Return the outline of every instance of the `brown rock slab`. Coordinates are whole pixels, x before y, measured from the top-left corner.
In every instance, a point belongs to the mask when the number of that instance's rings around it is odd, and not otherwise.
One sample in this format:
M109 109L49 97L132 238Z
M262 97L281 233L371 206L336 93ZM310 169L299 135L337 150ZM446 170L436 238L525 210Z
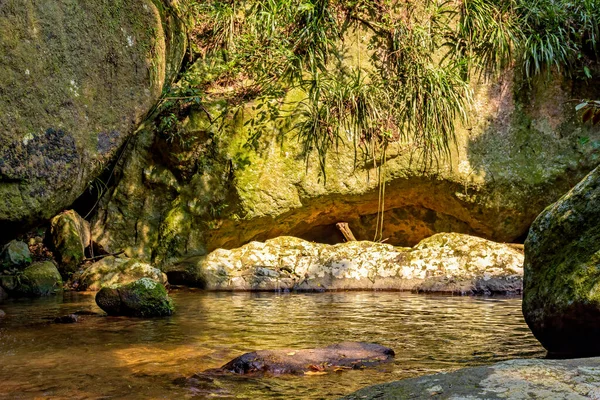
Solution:
M391 360L395 354L392 349L378 344L361 342L345 342L321 348L294 350L295 349L263 350L248 353L236 358L223 366L220 370L240 374L261 374L266 373L278 375L283 374L316 374L345 369L356 369L373 366Z

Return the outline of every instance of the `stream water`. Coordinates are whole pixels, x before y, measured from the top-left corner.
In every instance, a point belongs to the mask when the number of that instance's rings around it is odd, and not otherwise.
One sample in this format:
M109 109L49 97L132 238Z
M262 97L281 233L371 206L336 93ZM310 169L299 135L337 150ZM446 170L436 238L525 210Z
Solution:
M101 312L95 305L93 293L66 293L59 297L31 300L12 300L0 305L8 316L0 320L0 399L60 398L69 399L175 399L188 397L226 399L335 399L367 385L469 366L487 364L511 358L543 357L545 353L529 331L521 315L521 300L514 298L480 298L420 295L391 292L346 292L302 294L244 293L209 293L184 290L171 293L177 305L177 313L170 318L147 319L95 316L83 316L77 324L55 324L51 322L54 317L82 310ZM318 376L248 378L240 377L217 377L193 388L177 383L177 379L211 368L216 368L245 352L261 349L302 348L322 346L343 341L363 341L376 342L393 348L396 353L395 361L373 369L339 372Z

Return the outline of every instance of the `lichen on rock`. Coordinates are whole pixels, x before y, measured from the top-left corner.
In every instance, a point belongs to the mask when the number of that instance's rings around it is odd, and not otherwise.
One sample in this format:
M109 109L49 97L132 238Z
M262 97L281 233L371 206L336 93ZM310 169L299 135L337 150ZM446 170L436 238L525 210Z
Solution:
M380 290L411 290L427 292L441 292L465 294L521 293L523 254L509 246L462 234L438 234L421 242L413 248L402 248L380 243L357 241L334 245L319 244L292 237L280 237L263 242L253 242L233 250L219 249L205 256L193 258L166 268L167 274L190 284L214 290L290 290L305 291L373 289Z
M163 284L167 284L167 276L160 270L147 263L140 262L140 260L109 256L94 263L86 268L79 274L73 275L71 282L76 285L78 290L82 290L97 291L104 287L117 285L121 285L136 281L142 278L149 278Z

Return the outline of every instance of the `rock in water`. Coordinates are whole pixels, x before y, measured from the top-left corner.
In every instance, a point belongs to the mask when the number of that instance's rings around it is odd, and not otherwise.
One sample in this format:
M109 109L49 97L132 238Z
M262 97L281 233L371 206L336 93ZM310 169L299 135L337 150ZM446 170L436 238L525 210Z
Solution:
M168 295L165 287L161 284L148 278L143 278L134 282L116 287L104 287L96 295L96 304L109 315L119 315L141 317L153 317L173 315L174 307L172 300Z
M597 168L558 201L544 210L533 223L525 244L523 313L526 321L535 336L550 353L559 356L582 356L600 355L600 281L600 168Z
M428 400L432 399L473 400L506 399L516 400L535 399L600 399L600 358L564 360L511 360L488 366L462 369L454 372L431 375L371 386L342 398L346 400L374 400L419 399Z
M167 284L167 276L160 270L147 263L143 263L135 259L108 256L86 268L81 274L77 274L73 276L73 281L77 281L78 285L77 290L84 290L97 291L106 286L123 285L137 280L141 278L149 278L163 284Z
M60 274L55 264L51 261L44 261L42 262L37 262L26 268L21 275L13 278L10 292L20 296L29 296L34 297L52 295L62 290L63 281Z
M59 270L65 278L75 271L85 258L85 248L89 246L91 236L89 223L73 210L68 210L54 217L51 221L50 233L54 250L54 254L59 264Z
M4 299L8 298L8 294L6 292L3 288L4 287L0 286L0 301L4 300ZM0 281L0 285L2 283L1 279Z
M268 373L273 374L299 374L330 371L338 369L353 369L372 366L391 360L395 355L392 349L377 344L360 342L344 342L322 348L295 350L291 349L273 350L263 350L244 354L223 366L221 370L242 374Z
M29 248L27 244L21 241L13 240L4 246L1 259L4 266L9 267L22 267L32 262L31 254Z
M60 324L64 324L77 323L79 318L77 314L70 314L68 315L60 316L55 318L53 322Z
M506 245L463 234L445 233L435 235L422 241L413 248L403 248L381 243L353 241L332 246L308 241L292 237L281 237L263 242L253 242L233 250L219 249L206 256L192 259L166 268L170 281L173 274L178 280L209 289L224 290L288 290L307 291L340 290L413 290L423 292L442 292L462 294L511 294L521 293L523 253Z

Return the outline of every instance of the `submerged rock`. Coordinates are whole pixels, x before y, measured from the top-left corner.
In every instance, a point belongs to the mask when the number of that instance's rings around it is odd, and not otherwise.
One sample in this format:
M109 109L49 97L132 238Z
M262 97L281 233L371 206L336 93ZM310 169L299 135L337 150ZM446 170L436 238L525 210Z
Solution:
M167 275L158 269L148 264L135 259L122 258L118 257L108 256L94 263L88 267L79 275L75 275L72 280L77 283L77 290L83 290L98 291L103 287L117 285L121 285L136 281L141 278L149 278L158 282L164 285L167 284Z
M95 299L98 306L109 315L119 315L141 317L150 317L167 316L172 314L174 310L174 306L172 300L168 295L165 287L161 284L148 278L143 278L134 282L116 287L103 287L97 294Z
M436 235L422 241L413 248L403 248L385 244L359 241L333 245L314 243L291 237L281 237L263 242L253 242L233 250L219 249L204 257L194 258L165 269L168 276L174 275L190 284L213 290L290 290L310 291L366 289L411 290L429 292L445 292L465 294L521 293L523 254L509 246L462 234L446 233Z
M6 267L22 267L32 262L31 254L29 248L27 244L21 241L13 240L4 246L1 255L1 264Z
M3 279L2 284L10 293L19 296L25 296L32 297L52 295L62 290L63 281L60 274L55 264L51 261L43 261L34 263L28 267L20 274L10 277L7 280Z
M549 207L535 220L525 243L525 248L523 312L526 321L535 336L550 353L560 356L600 355L600 257L600 168L597 168L557 202Z
M463 399L467 400L510 399L518 400L533 399L600 399L600 358L571 360L512 360L489 366L462 369L454 372L431 375L367 387L343 398L347 400L424 399Z
M78 315L76 314L71 314L67 315L61 316L55 318L53 322L60 324L64 324L77 323L79 319Z
M358 342L344 342L321 348L295 350L291 349L269 350L264 350L248 353L236 358L223 366L221 370L239 374L255 374L259 373L280 374L306 374L324 372L342 369L355 369L372 366L391 360L395 355L392 349L377 344Z
M64 277L70 276L85 259L85 248L90 245L91 236L89 223L73 210L68 210L56 216L51 220L50 233L54 250L53 252L59 265L59 270Z

